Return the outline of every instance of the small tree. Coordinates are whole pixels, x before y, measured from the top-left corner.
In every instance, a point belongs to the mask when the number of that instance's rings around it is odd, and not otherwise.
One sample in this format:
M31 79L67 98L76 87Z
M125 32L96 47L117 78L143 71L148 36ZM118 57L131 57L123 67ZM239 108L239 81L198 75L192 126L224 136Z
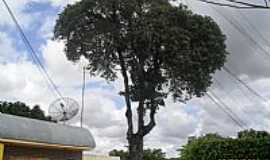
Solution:
M126 106L126 115L128 127L127 138L129 145L129 160L142 160L143 156L143 138L156 126L155 116L160 106L164 106L167 96L171 96L177 101L185 102L194 96L201 97L206 91L211 84L212 74L223 66L227 55L224 42L225 38L217 24L209 17L205 17L194 14L182 5L178 6L174 6L167 0L83 0L72 5L68 5L60 15L55 27L55 39L64 40L66 47L65 51L68 59L75 62L83 56L89 61L88 69L92 75L100 76L111 81L116 80L119 69L123 78L124 90L119 93L125 98ZM132 102L137 102L137 109L138 121L135 129L133 122ZM144 121L146 116L150 118L149 122Z

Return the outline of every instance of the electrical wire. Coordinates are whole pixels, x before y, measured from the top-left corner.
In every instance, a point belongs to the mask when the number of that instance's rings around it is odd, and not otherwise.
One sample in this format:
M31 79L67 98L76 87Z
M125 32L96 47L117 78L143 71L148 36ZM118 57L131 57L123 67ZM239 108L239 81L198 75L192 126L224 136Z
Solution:
M37 54L31 44L23 30L18 21L15 15L11 9L6 1L7 0L2 0L6 8L19 32L24 44L25 44L26 48L28 48L31 54L31 57L39 70L47 80L48 84L52 87L52 92L58 96L63 99L63 96L59 90L57 86L53 80L50 76L46 69L43 65Z
M223 101L213 92L215 91L211 91L211 90L209 91L214 98L222 105L224 109L234 117L238 122L242 124L242 126L247 126L247 125L234 111Z
M221 16L232 26L240 33L250 41L248 42L251 42L267 56L268 56L269 59L270 57L270 53L259 43L251 36L249 34L246 30L246 29L242 27L243 26L237 24L234 22L232 17L229 18L224 14L218 10L216 8L212 7L213 10Z
M269 101L266 99L256 91L252 88L245 82L242 80L234 73L228 68L225 66L224 65L223 70L236 80L246 88L253 94L259 98L260 99L267 103Z
M270 58L270 55L267 50L265 50L263 46L262 46L248 34L245 30L245 29L240 26L238 26L233 22L231 18L230 19L216 9L212 7L213 11L214 10L225 19L236 29L245 36L256 45L257 45L259 49L265 53L265 55L269 56ZM228 68L225 65L223 68L225 72L226 72L230 75L241 84L249 90L249 91L262 100L267 103L269 101L266 99L253 89L245 82L243 81L234 73Z
M268 100L266 99L258 93L253 89L245 82L243 81L239 78L238 77L235 73L233 73L230 69L225 66L223 68L225 72L226 72L233 78L241 84L246 88L252 93L259 98L265 102L268 102ZM232 22L226 17L224 17L225 19L232 23L230 23L230 24L238 28L237 31L238 30L242 30L240 29ZM244 31L244 34L247 34L251 39L252 40L253 40L256 45L258 43L251 37L246 33ZM268 55L270 56L270 54L262 47L261 49ZM186 1L186 4L191 7L189 3L188 4L187 0ZM219 13L219 11L213 8L213 9ZM222 15L223 17L223 14L219 14Z
M240 102L233 96L229 96L231 93L227 91L225 87L224 87L220 81L215 78L213 78L214 82L219 89L220 91L224 92L231 101L238 106L240 106L241 110L245 113L249 113L245 111L245 107L242 103L238 103ZM247 100L251 100L247 97L248 96L242 93Z
M245 128L243 127L248 125L240 119L233 111L232 109L223 102L217 97L219 96L216 96L213 92L210 94L214 95L212 96L209 94L208 93L206 94L208 98L212 101L230 117L239 127L243 128ZM241 80L236 76L234 74L233 78L237 79L239 82L239 79L242 85L243 82L243 85L249 89L249 90L253 92L251 93L256 93L257 97L258 96L260 95L250 87L244 82ZM187 6L191 7L187 0L185 1ZM232 76L231 72L232 71L228 70L231 76ZM262 98L261 95L260 98ZM263 100L265 100L264 97Z
M265 39L265 35L264 35L257 29L255 25L252 24L245 14L244 15L241 11L237 10L236 10L239 15L240 15L242 19L244 19L250 28L254 31L255 31L258 36L259 34L258 38L259 37L269 46L270 46L270 42L266 37Z
M249 34L246 30L245 28L244 28L240 25L236 23L235 24L234 18L230 17L230 18L228 17L224 14L215 8L214 7L210 7L222 17L232 26L248 40L253 44L267 56L268 60L270 60L270 54L267 49L266 49L251 36ZM250 27L255 28L255 29L259 35L263 35L261 34L260 33L260 32L256 30L256 27L255 27L250 23L248 22L250 26ZM264 38L264 36L260 36L265 42L269 42L268 44L270 45L270 42ZM185 1L188 6L191 7L191 5L187 2L189 1Z
M204 3L216 5L216 6L227 7L239 9L269 9L270 7L269 8L268 4L264 5L259 5L251 3L241 2L243 1L229 0L225 0L230 3L226 3L218 2L211 0L197 0L195 1L199 1Z
M197 1L209 4L212 4L217 6L226 7L234 8L239 9L252 9L252 7L241 6L230 4L223 3L207 0L195 0Z
M230 95L230 91L229 93L219 80L214 77L213 76L214 85L215 83L217 87L227 95ZM245 107L241 104L239 104L237 100L233 97L229 96L229 97L233 102L238 104L238 105L242 107L240 108L244 108ZM249 100L249 96L248 98L246 94L243 94L244 97L248 100Z
M237 80L237 83L234 78L230 76L231 77L227 77L230 78L232 81L236 86L236 87L247 100L251 103L253 103L254 102L253 97L249 96L245 91L242 86L242 85L239 84ZM216 83L217 84L220 86L221 85L222 87L221 82L218 81L220 80L215 79L214 80ZM224 90L225 90L224 86L223 89Z
M219 110L220 108L232 121L233 122L242 129L245 129L244 125L236 118L224 108L223 104L219 101L214 97L208 93L206 93L206 95L218 108L219 106Z
M263 5L258 4L247 2L245 2L237 0L225 0L231 3L238 4L240 5L247 6L255 8L268 8L268 6L266 0L263 1L267 4Z

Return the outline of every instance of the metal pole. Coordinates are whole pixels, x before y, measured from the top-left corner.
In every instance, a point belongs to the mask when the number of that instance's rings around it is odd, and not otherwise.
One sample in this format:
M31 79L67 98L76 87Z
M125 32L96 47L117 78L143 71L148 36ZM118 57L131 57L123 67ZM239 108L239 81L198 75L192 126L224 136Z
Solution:
M85 81L86 77L86 69L87 68L83 67L83 76L82 91L82 95L81 99L82 97L81 108L82 106L81 111L81 123L80 121L81 125L81 129L83 126L83 119L84 105L85 101L84 103L85 97L85 83L86 79Z

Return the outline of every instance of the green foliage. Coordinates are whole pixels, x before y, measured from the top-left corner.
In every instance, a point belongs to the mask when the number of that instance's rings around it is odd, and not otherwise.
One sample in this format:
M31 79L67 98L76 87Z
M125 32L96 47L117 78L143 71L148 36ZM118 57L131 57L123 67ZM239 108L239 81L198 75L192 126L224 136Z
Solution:
M156 149L150 150L152 149L146 149L148 150L144 150L143 160L166 160L165 156L166 156L164 152L163 153L161 149Z
M261 138L265 138L269 137L270 139L270 134L268 132L264 131L256 131L252 129L251 130L247 130L239 132L238 134L238 138L244 139L245 138L250 138L252 139L257 138L255 139Z
M8 114L13 115L24 117L41 120L48 121L52 121L51 117L45 115L44 111L42 110L41 110L40 106L37 105L32 108L32 109L24 103L20 102L10 103L12 102L0 102L0 113Z
M250 130L251 131L243 131L238 134L242 136L235 139L231 138L225 138L218 135L208 135L191 140L188 144L181 149L181 156L180 160L201 160L234 159L270 159L270 135L266 132ZM253 136L256 135L261 135L263 132L263 136ZM244 136L242 135L244 132Z
M131 98L134 102L143 99L152 105L165 105L163 100L169 94L173 96L176 100L184 101L189 100L193 95L202 96L211 84L212 74L218 69L222 67L228 54L225 50L225 37L218 26L210 17L206 17L194 14L182 5L177 7L173 6L166 0L83 0L75 4L67 6L60 15L55 27L55 39L64 40L66 47L66 54L69 60L76 62L83 55L89 62L88 70L94 75L98 75L108 80L113 80L117 78L117 72L121 65L121 70L129 73L131 81L130 86ZM167 86L167 91L163 86Z
M146 149L148 150L144 150L143 155L143 160L171 160L165 158L166 154L160 149ZM110 156L115 156L120 157L121 160L128 160L128 152L121 150L114 150L110 152Z
M225 62L227 55L225 43L225 37L218 26L210 17L194 14L183 5L174 6L167 0L82 0L72 5L68 5L60 15L56 23L54 31L54 39L61 40L65 43L65 52L68 60L76 62L82 57L86 58L89 62L88 69L91 74L95 76L99 76L109 81L113 81L118 78L120 72L124 80L124 90L119 93L125 97L127 109L126 115L128 123L127 137L129 145L129 160L142 160L143 144L143 137L147 135L156 126L155 116L160 106L165 106L165 99L169 96L173 97L175 101L186 102L195 96L200 97L204 95L212 83L212 77L216 70L221 69ZM138 102L137 112L138 116L138 131L134 132L131 101ZM148 112L150 121L147 125L144 120Z
M121 157L120 158L120 160L128 160L128 152L127 151L119 150L113 150L108 154L111 156Z

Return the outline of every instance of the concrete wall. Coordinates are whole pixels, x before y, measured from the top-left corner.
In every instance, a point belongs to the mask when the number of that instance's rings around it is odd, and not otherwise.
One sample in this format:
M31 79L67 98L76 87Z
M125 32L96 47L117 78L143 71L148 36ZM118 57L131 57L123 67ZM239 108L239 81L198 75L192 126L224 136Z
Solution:
M62 150L50 149L37 149L22 147L16 147L6 146L4 152L4 160L82 160L82 152L66 151Z

